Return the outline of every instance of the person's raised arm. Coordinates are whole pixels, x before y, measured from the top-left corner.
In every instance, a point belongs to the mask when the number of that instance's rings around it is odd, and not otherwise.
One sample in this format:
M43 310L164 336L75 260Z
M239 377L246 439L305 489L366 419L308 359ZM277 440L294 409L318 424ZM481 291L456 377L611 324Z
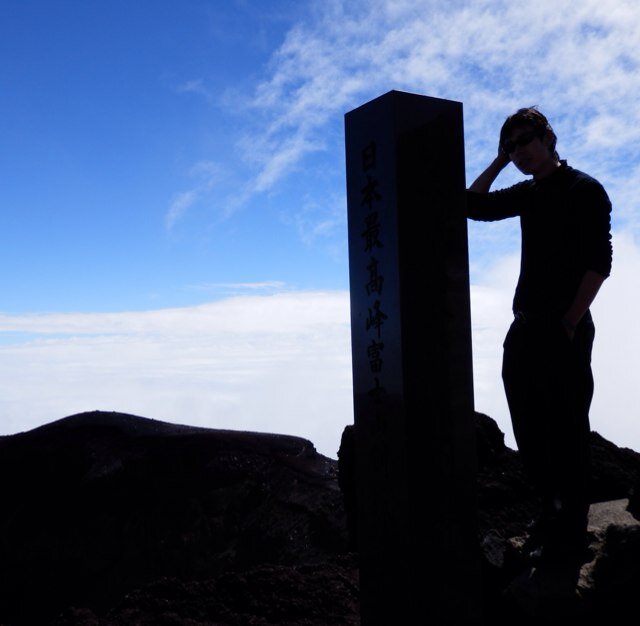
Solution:
M488 193L493 183L499 174L510 161L509 157L500 148L498 154L494 160L489 165L476 179L467 190L478 193Z

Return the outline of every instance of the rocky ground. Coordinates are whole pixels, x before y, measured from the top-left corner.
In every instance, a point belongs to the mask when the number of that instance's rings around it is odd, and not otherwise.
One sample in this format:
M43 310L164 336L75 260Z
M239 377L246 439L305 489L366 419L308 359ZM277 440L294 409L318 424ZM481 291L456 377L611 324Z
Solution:
M0 437L0 624L7 626L241 625L330 626L359 624L358 561L349 533L353 509L350 428L345 429L339 461L320 456L309 441L295 437L185 427L118 413L93 412L72 416L23 434ZM586 626L632 611L640 579L640 504L636 489L640 482L640 454L614 445L593 432L594 480L591 534L593 558L572 572L529 567L520 549L536 504L515 452L504 445L504 437L492 419L476 413L478 456L478 544L481 551L485 624L566 623L577 617Z

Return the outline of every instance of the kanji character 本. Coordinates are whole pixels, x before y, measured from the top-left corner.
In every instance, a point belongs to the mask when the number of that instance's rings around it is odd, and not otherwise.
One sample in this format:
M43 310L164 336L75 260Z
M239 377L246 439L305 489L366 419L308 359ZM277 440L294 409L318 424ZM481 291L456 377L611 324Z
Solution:
M367 174L367 182L365 186L361 188L361 193L362 199L361 204L366 206L371 210L373 203L380 200L381 196L376 189L378 185L378 180L374 178Z

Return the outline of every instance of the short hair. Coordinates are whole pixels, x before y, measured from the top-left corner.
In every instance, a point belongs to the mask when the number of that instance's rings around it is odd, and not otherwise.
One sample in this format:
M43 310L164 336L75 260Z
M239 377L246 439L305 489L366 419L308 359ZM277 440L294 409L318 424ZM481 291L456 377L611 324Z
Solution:
M552 136L552 141L550 149L558 159L559 156L556 150L557 137L546 117L535 106L520 108L520 109L506 119L500 131L500 146L502 146L507 137L513 129L522 126L530 126L542 137L546 131L550 131Z

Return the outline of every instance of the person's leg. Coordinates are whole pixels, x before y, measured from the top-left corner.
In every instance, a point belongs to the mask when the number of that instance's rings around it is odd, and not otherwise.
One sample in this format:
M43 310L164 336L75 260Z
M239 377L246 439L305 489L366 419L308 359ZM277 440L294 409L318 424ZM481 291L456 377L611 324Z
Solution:
M579 325L574 340L570 341L558 320L536 323L517 321L513 323L504 342L503 379L515 437L525 470L541 498L541 511L533 544L538 542L571 548L572 540L578 545L584 541L589 506L588 487L590 472L590 431L588 413L593 391L593 381L590 364L593 338L593 324L589 318Z
M517 320L511 326L504 343L502 375L515 438L525 471L541 500L541 511L536 524L536 540L544 540L544 532L553 511L550 489L549 467L551 438L547 406L546 370L544 348L540 343L539 328L531 323Z
M589 318L579 325L574 338L571 342L561 333L556 346L549 351L554 353L553 363L549 370L549 385L555 425L553 443L551 447L551 466L554 496L558 510L557 545L571 550L574 544L578 548L585 543L589 503L590 457L590 437L589 410L593 393L593 378L591 370L591 352L594 335L594 325Z

